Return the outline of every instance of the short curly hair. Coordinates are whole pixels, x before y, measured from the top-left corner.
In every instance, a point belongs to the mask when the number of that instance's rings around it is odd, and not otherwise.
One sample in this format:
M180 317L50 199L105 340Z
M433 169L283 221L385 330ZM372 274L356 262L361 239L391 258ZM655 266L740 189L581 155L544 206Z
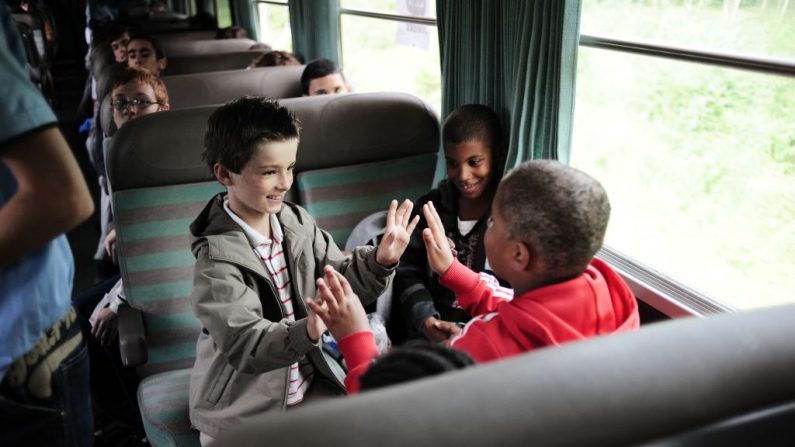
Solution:
M532 160L523 163L506 174L499 186L494 204L505 221L509 237L523 242L533 249L545 263L546 282L556 282L577 276L583 272L603 243L611 209L606 191L598 181L583 172L552 160Z
M473 359L466 353L449 347L421 340L413 340L393 349L375 361L360 378L361 391L394 385L465 368L474 364Z
M117 88L132 82L139 84L147 84L152 87L157 103L162 106L169 103L169 99L167 89L162 80L157 76L145 69L133 67L124 67L115 75L111 92Z

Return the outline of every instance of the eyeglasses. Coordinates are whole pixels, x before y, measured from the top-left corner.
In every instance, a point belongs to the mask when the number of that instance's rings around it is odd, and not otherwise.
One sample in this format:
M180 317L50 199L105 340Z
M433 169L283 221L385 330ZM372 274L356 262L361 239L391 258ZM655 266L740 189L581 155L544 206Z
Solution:
M155 102L143 99L134 99L130 100L111 100L111 107L117 110L126 110L130 106L140 109L144 109L152 105L159 104L159 102Z

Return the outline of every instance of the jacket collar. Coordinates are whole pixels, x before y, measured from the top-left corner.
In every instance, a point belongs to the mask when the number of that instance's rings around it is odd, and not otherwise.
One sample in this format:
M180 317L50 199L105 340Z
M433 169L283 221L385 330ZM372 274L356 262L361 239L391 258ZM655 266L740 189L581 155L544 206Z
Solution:
M224 192L215 196L191 225L191 232L196 239L194 243L194 251L202 240L206 240L208 245L208 255L211 259L234 263L255 272L264 278L270 281L270 276L265 269L261 261L254 252L244 231L228 214L223 207ZM302 215L298 206L286 201L283 208L277 215L282 227L284 238L282 242L291 259L298 259L303 252L306 238L313 234L314 228ZM292 267L289 261L288 266ZM291 271L291 276L295 273Z

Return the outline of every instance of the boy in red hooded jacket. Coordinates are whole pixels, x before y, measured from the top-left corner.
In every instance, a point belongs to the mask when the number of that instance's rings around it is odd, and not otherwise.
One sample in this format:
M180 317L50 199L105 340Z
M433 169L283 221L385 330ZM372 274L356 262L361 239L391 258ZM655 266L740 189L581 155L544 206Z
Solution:
M605 191L596 180L584 173L555 161L537 160L526 162L513 170L501 181L492 205L492 211L485 237L485 249L489 265L494 272L513 286L513 290L501 287L492 276L473 272L456 261L451 251L440 220L431 202L422 208L429 226L423 233L430 266L440 277L440 283L454 291L462 307L475 317L449 342L450 346L468 353L478 362L496 360L540 348L612 333L633 330L639 327L637 302L625 282L604 262L593 257L602 245L610 213L610 205ZM356 306L349 289L328 275L319 281L318 295L311 305L339 341L350 370L346 385L356 390L359 378L375 355L363 310Z

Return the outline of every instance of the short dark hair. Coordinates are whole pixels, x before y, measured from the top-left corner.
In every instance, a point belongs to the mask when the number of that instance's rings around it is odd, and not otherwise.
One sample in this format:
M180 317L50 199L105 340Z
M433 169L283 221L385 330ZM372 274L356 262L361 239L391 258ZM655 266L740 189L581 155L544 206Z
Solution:
M166 56L158 40L151 35L147 34L136 34L130 37L129 42L131 42L134 40L142 40L146 41L150 43L154 49L156 54L156 59L162 59Z
M307 64L301 76L301 84L303 93L308 95L310 82L314 79L321 78L329 75L338 73L342 76L344 81L344 76L339 66L333 61L329 59L316 59Z
M485 105L479 104L466 104L456 109L448 115L443 126L442 135L444 144L459 144L471 141L478 141L490 148L495 172L491 180L496 184L502 176L505 160L506 145L502 125L499 117L493 109Z
M360 377L361 391L394 385L465 368L474 364L473 360L467 353L442 345L420 340L413 340L393 349L376 360Z
M239 173L252 156L257 144L262 142L281 141L299 137L299 122L293 113L272 99L263 97L245 96L221 106L210 115L205 136L202 157L212 171L214 164L219 163L234 173Z
M523 163L506 174L500 184L494 203L505 222L510 237L526 243L546 265L545 283L557 282L577 276L583 272L603 243L610 214L610 204L605 190L599 182L585 173L553 160L532 160Z
M113 23L108 30L107 36L105 40L109 43L118 39L125 34L129 34L130 32L128 25L121 23Z

